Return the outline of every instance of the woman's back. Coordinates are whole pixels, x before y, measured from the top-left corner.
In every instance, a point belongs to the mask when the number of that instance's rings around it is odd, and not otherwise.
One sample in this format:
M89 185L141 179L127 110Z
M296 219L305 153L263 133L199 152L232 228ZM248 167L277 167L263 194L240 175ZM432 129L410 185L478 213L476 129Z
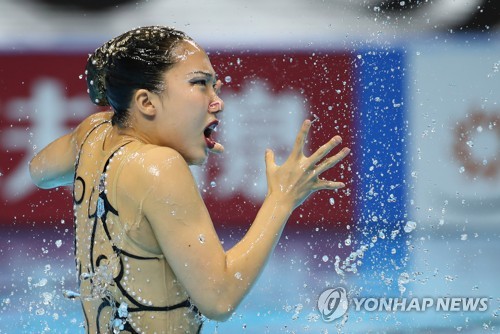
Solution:
M77 270L80 280L80 291L84 309L87 329L89 333L108 333L111 327L118 331L155 333L196 332L200 326L195 308L193 308L183 287L179 284L156 242L154 235L142 212L141 201L137 202L136 198L142 194L129 195L140 190L130 186L139 181L135 175L128 173L134 169L126 166L154 146L143 144L129 137L118 135L111 122L102 117L97 117L83 137L77 160L74 185L75 227L76 231L75 248ZM127 186L131 189L121 189Z

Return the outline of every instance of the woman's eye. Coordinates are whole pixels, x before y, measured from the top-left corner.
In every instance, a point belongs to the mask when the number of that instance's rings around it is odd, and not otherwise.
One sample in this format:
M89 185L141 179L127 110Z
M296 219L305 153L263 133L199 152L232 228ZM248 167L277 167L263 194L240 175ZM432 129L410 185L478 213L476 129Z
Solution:
M194 83L192 84L205 86L207 85L207 80L203 79L198 80L192 82Z

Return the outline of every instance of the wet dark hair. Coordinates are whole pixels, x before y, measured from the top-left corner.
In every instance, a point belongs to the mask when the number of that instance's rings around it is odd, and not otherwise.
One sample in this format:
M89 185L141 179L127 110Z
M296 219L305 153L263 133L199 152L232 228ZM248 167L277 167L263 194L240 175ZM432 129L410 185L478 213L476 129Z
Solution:
M93 103L102 106L111 106L115 111L111 122L120 126L124 126L128 118L128 110L134 92L138 89L145 89L157 93L164 91L163 74L177 62L173 56L174 49L181 41L193 41L185 33L170 27L160 26L148 26L133 29L107 42L90 55L88 59L85 72L89 96Z

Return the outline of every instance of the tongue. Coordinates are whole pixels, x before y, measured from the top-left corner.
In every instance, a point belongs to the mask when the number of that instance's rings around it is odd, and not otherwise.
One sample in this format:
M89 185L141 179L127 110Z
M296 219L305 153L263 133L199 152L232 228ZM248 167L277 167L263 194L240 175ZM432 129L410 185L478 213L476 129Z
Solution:
M208 149L213 153L221 153L224 151L224 147L219 143L215 141L209 136L210 137L205 137L205 139Z
M217 153L218 154L223 153L224 149L224 148L220 143L216 142L215 143L214 145L211 149L210 147L210 151L213 153Z

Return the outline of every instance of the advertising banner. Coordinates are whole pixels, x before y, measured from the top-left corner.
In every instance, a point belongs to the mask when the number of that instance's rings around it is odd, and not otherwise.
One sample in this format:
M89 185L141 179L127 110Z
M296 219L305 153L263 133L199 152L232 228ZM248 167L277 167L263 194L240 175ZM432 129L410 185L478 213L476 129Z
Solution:
M411 74L414 79L412 86L411 116L412 134L411 166L410 178L414 188L412 211L417 219L428 226L456 229L459 225L463 239L479 230L498 230L500 221L500 63L498 47L484 48L466 48L451 45L445 49L441 47L428 48L423 52L414 53L412 63Z
M314 123L308 143L308 150L314 150L338 133L343 137L343 145L352 147L354 143L354 98L356 78L353 68L357 60L351 54L302 52L238 52L226 53L214 52L210 56L217 73L224 84L222 97L225 101L226 110L219 115L222 121L219 127L218 140L224 144L226 151L222 156L211 157L205 167L192 169L199 183L201 192L216 223L245 226L250 223L266 193L264 153L268 147L275 151L278 163L283 162L291 150L303 119L310 118ZM20 223L56 221L71 218L70 189L39 190L31 183L28 172L28 162L39 149L59 136L70 131L86 116L99 110L88 100L83 73L87 54L29 53L29 54L0 54L2 81L0 93L0 128L1 156L0 199L4 206L0 214L1 224L11 224L13 219ZM319 193L308 200L292 219L294 223L343 225L351 221L354 210L354 194L355 188L353 160L350 156L336 170L325 173L324 177L346 182L349 186L336 193Z

